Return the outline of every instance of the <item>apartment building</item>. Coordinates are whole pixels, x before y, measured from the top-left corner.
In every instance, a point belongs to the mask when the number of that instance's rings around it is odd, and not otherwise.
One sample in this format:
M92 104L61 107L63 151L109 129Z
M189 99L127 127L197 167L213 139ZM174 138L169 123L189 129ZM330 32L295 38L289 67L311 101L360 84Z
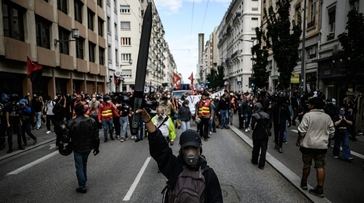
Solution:
M105 93L105 81L106 72L105 62L106 38L105 26L106 16L104 9L106 3L102 0L0 0L2 8L0 11L1 16L0 21L0 83L1 91L23 95L27 93L35 93L39 95L54 97L57 94L71 94L72 92ZM43 70L42 77L36 82L31 83L27 75L26 65L27 57L43 66Z
M225 80L229 83L229 89L232 91L240 91L245 92L250 90L250 83L252 71L252 59L251 48L254 44L256 38L255 33L255 28L260 27L261 19L261 4L260 0L233 0L223 18L217 29L219 57L219 65L224 67Z
M217 45L217 40L216 29L210 34L209 39L206 43L204 47L204 51L202 57L202 63L200 72L201 78L201 83L205 84L209 81L207 81L207 77L211 72L212 68L213 69L217 70L218 52Z

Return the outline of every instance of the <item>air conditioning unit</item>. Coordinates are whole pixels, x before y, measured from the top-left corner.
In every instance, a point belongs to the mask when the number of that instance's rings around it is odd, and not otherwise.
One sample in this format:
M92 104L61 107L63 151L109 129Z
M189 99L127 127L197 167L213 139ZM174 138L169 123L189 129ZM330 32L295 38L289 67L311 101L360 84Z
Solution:
M115 71L114 75L117 77L121 77L122 74L121 71Z

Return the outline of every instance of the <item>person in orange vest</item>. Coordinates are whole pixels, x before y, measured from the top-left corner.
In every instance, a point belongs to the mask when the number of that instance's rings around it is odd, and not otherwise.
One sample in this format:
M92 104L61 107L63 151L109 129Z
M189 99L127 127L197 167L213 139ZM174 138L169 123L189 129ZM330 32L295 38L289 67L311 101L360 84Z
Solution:
M213 117L214 111L213 113L213 109L211 105L211 101L209 98L209 94L208 92L204 92L202 95L201 99L198 103L197 105L196 114L200 120L200 124L199 127L200 127L199 131L201 139L203 137L206 142L209 137L208 133L209 131L209 125L210 121Z
M99 105L99 109L98 120L102 123L104 134L104 142L108 142L108 138L107 134L109 131L110 135L110 139L113 140L114 140L113 133L113 117L119 117L119 114L116 107L111 101L111 100L110 96L105 96L103 99L103 100L102 104Z

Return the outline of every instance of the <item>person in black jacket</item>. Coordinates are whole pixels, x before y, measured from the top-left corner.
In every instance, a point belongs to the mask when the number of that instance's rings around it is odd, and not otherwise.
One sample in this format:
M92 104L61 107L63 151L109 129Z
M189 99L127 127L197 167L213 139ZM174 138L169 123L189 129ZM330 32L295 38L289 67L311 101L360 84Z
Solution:
M87 163L88 157L92 149L95 156L99 153L99 142L100 144L99 135L99 130L96 121L93 119L84 115L85 111L83 103L78 103L74 108L76 114L76 118L72 119L68 124L69 132L71 138L72 148L74 152L74 157L76 170L76 174L78 181L79 187L75 190L80 193L86 193L87 191L86 187L87 177Z
M193 171L201 170L205 180L205 188L203 194L205 195L203 199L205 203L222 203L223 201L221 189L219 181L213 169L208 166L206 161L202 154L201 139L197 132L193 130L188 130L181 134L180 141L181 148L178 156L173 155L172 150L160 131L151 121L150 115L143 109L136 112L141 114L141 117L145 124L149 134L148 138L151 156L156 160L160 171L168 180L168 191L172 192L176 185L180 173L187 169ZM168 203L168 198L166 198L166 203Z
M263 107L261 103L256 103L255 106L255 112L252 116L252 124L251 124L253 131L252 137L253 139L253 145L252 158L251 162L255 165L258 164L258 168L263 169L265 165L266 155L268 140L268 139L270 135L271 123L270 119L269 114L263 111ZM258 161L258 156L259 158L259 164ZM260 158L259 156L260 153Z

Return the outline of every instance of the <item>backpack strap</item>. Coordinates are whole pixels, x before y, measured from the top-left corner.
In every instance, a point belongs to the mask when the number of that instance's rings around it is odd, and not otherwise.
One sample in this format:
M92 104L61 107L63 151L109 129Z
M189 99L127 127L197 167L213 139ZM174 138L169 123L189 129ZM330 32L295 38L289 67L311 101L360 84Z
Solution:
M161 124L157 126L158 130L169 118L169 116L166 116L166 119L165 117Z

